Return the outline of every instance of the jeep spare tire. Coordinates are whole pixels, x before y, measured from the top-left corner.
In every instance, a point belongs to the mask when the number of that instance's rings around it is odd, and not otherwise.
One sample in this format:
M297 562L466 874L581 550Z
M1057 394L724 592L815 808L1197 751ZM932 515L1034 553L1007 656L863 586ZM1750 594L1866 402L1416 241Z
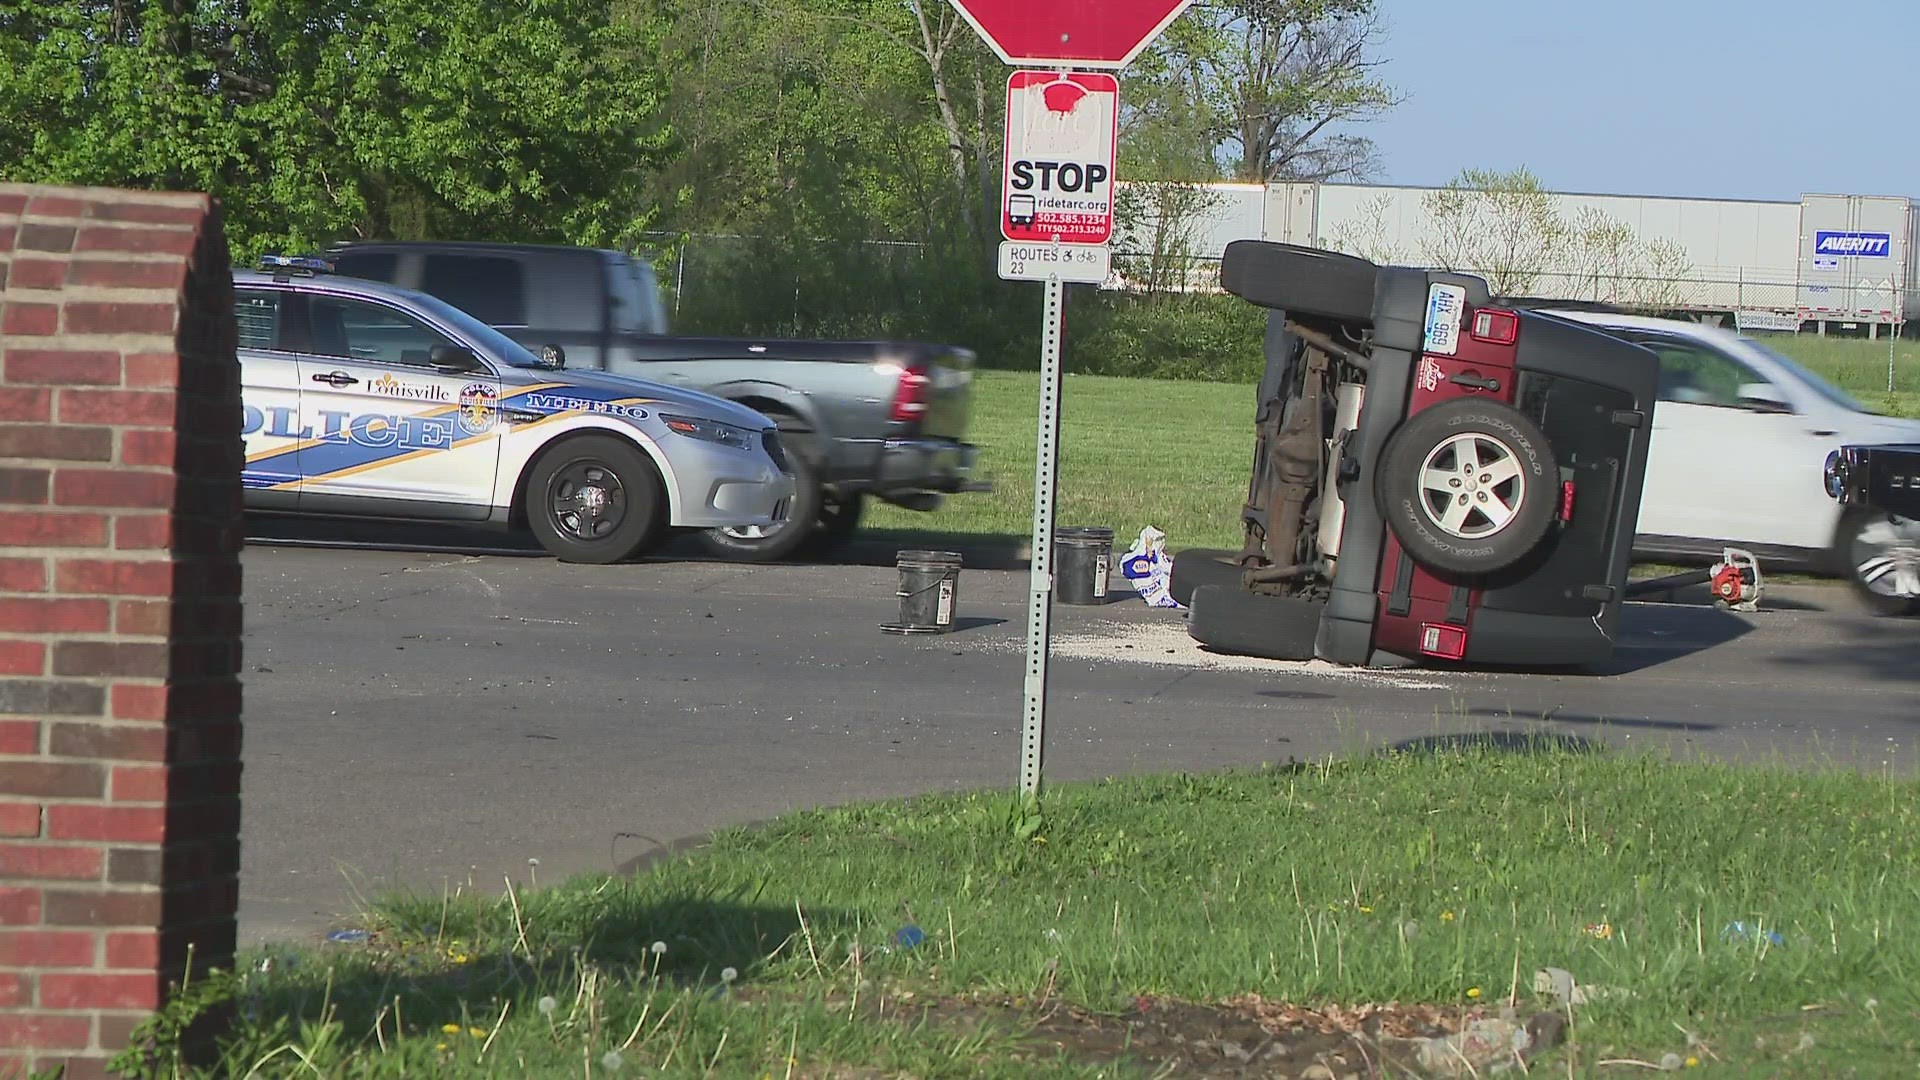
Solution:
M1377 269L1373 263L1355 256L1270 241L1238 240L1225 247L1221 267L1222 288L1258 306L1294 314L1362 322L1371 322Z
M1386 441L1377 471L1377 494L1381 512L1394 536L1414 560L1434 570L1472 577L1497 572L1525 558L1546 536L1558 501L1559 469L1545 435L1533 421L1502 403L1476 398L1460 398L1438 404L1407 419Z

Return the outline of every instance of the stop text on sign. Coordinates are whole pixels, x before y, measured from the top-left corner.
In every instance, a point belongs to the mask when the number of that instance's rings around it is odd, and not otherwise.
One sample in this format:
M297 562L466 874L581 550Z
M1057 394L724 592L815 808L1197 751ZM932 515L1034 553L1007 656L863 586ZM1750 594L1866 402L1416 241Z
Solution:
M1002 233L1009 241L1056 241L1068 244L1104 244L1112 237L1113 223L1115 153L1117 144L1118 82L1112 75L1099 72L1016 71L1009 77L1006 117L1006 146L1002 206Z
M1110 178L1108 166L1094 162L1087 163L1039 161L1018 161L1013 164L1011 184L1016 191L1027 191L1037 187L1039 191L1059 190L1065 192L1089 192L1097 190Z

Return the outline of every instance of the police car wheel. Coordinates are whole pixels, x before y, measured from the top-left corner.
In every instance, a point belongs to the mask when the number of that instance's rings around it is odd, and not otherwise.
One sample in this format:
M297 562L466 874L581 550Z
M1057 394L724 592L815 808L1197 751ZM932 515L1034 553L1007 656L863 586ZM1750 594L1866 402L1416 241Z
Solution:
M581 436L560 441L543 452L532 468L526 489L527 521L544 548L561 561L594 564L618 563L636 555L657 536L661 519L661 483L656 470L644 453L625 441L607 436Z
M1502 403L1465 398L1440 403L1406 420L1385 444L1378 469L1377 494L1380 510L1395 538L1414 560L1433 570L1469 576L1486 575L1514 565L1534 550L1548 532L1558 500L1559 468L1544 433L1528 418Z
M734 561L765 562L785 560L794 556L812 539L813 527L821 512L824 495L819 479L810 432L781 418L777 418L795 493L776 510L777 520L769 525L709 530L701 534L701 542L711 554Z

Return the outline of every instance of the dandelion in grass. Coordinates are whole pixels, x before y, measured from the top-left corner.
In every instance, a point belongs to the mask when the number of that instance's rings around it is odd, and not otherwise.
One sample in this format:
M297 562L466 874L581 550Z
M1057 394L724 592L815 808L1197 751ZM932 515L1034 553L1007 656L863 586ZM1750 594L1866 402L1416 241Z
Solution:
M460 1034L461 1026L456 1023L446 1023L442 1027L443 1034L454 1035Z
M1357 909L1361 914L1372 914L1374 910L1372 907L1364 905L1359 905Z
M1446 910L1441 913L1440 917L1441 921L1450 923L1456 920L1455 913L1451 910Z
M617 1072L623 1067L623 1059L619 1052L610 1050L601 1058L601 1064L604 1071L611 1072Z
M435 1044L435 1049L437 1052L446 1053L449 1049L448 1044L441 1042Z
M486 1030L476 1027L469 1027L468 1034L474 1038L482 1038L487 1034Z
M1466 995L1469 999L1476 1000L1482 996L1482 990L1478 987L1473 987L1466 990Z
M1701 1065L1700 1059L1696 1056L1688 1056L1683 1063L1686 1068L1695 1068Z
M558 1007L558 1001L553 997L550 995L539 998L536 1004L537 1009L542 1015L550 1018Z

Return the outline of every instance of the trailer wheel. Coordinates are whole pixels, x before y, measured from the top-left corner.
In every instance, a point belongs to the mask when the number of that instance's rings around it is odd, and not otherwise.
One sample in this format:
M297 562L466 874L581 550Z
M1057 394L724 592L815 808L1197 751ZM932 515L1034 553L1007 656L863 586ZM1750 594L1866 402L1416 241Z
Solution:
M1203 585L1219 585L1224 587L1241 588L1244 571L1235 560L1240 552L1223 549L1187 549L1174 554L1169 577L1169 592L1174 600L1184 606L1188 606L1195 591Z
M1214 651L1277 660L1312 660L1325 603L1288 597L1274 597L1250 592L1237 585L1202 585L1192 593L1188 623L1189 635Z
M1349 255L1270 241L1245 240L1230 242L1222 256L1221 285L1227 291L1261 307L1345 321L1370 322L1373 313L1376 267L1370 261Z
M1441 403L1406 420L1386 442L1378 467L1377 498L1390 530L1413 559L1434 570L1472 576L1492 573L1519 562L1540 543L1550 526L1557 499L1559 470L1545 435L1531 420L1504 404L1465 397Z

